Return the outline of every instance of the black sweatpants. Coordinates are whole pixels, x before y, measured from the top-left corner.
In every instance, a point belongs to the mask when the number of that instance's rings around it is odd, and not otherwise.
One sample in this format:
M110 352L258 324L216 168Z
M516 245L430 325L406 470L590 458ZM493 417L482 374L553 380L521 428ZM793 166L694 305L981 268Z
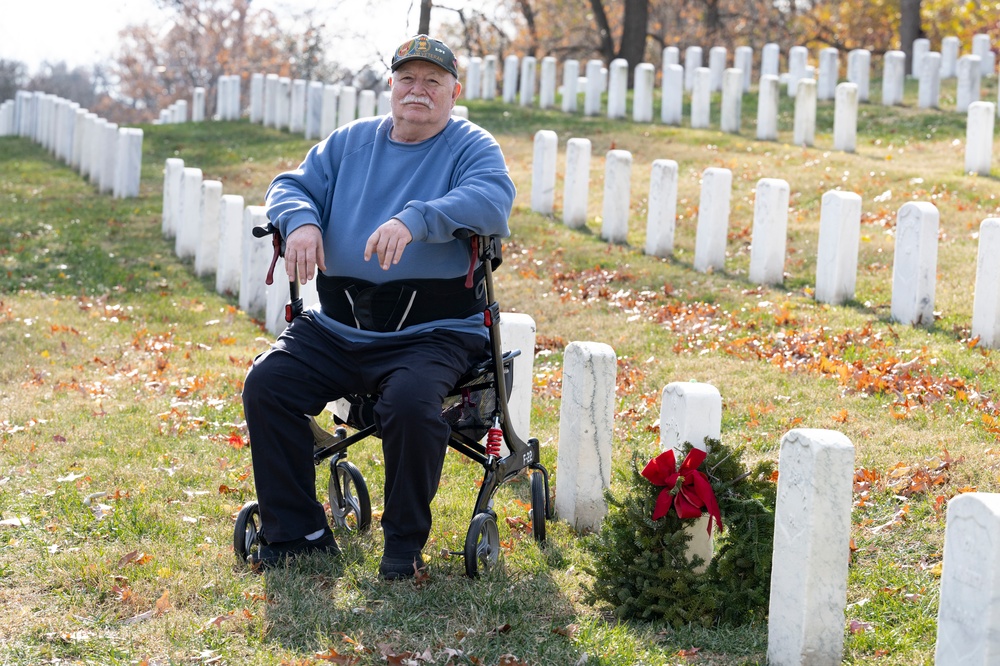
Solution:
M379 394L374 416L381 432L385 473L384 511L381 520L387 557L414 558L423 549L431 529L431 502L438 488L450 430L440 413L444 397L466 370L488 355L488 343L483 337L441 330L366 343L351 343L325 328L307 312L296 318L268 351L258 355L246 377L243 394L263 535L271 543L293 540L321 529L328 524L321 503L317 501L313 441L306 414L318 415L328 403L351 393Z

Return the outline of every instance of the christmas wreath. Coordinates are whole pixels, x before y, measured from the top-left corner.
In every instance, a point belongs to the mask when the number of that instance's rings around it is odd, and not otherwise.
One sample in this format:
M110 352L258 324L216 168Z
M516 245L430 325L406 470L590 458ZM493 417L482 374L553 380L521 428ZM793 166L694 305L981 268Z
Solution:
M707 453L689 446L679 469L670 450L641 467L639 453L632 455L628 485L620 497L607 490L605 496L610 509L599 532L587 538L583 544L594 560L586 567L594 580L587 590L588 601L609 603L622 619L662 620L673 626L726 624L737 625L765 619L768 606L776 492L772 461L761 461L748 471L742 460L744 449L728 447L717 440L705 439ZM703 510L710 514L708 529L717 528L714 556L706 569L700 556L687 557L690 519L701 517Z

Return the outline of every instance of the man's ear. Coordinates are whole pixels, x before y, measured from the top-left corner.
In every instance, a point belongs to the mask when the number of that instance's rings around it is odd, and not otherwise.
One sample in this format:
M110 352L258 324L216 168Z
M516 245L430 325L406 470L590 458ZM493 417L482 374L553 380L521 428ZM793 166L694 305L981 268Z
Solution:
M453 104L456 102L460 95L462 88L462 86L460 82L456 80L455 87L452 96L452 100Z

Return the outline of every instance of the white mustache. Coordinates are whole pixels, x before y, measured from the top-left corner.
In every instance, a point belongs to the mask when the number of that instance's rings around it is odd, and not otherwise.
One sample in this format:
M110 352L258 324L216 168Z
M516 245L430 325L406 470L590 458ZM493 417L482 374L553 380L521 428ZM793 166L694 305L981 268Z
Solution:
M434 108L434 104L430 97L422 95L411 94L405 96L401 102L403 104L419 103L424 105L433 110Z

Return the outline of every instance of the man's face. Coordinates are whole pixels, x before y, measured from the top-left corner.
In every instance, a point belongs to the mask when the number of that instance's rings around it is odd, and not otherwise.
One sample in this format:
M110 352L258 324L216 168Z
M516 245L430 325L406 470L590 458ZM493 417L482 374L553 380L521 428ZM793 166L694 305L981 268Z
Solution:
M418 60L402 64L392 75L391 100L391 109L395 124L403 134L400 138L404 140L416 140L409 135L411 131L416 132L419 140L426 139L440 131L447 123L461 88L453 76L442 68L430 62Z

